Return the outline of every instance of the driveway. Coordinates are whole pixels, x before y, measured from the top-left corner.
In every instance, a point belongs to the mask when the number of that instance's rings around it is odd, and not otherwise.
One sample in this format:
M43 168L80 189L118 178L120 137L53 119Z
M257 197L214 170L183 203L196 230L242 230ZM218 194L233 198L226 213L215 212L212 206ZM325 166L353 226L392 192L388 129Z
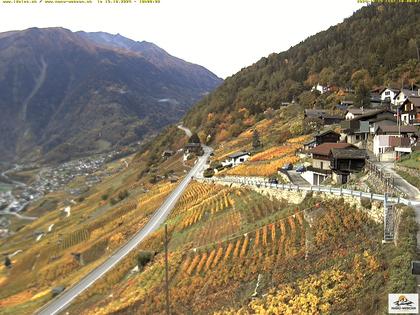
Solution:
M296 172L296 170L288 170L287 172L291 180L292 184L302 186L308 186L311 184L305 180L301 175L300 173Z
M386 172L391 174L394 179L394 184L411 199L419 199L420 201L420 190L409 183L403 178L399 175L398 175L394 169L394 163L392 162L379 162L375 161L374 163L379 166Z

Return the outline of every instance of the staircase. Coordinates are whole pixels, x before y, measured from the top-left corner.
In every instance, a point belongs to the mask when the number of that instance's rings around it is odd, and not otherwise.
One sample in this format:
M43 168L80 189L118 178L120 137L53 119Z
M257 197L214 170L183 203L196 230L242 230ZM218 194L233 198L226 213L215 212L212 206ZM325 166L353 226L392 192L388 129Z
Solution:
M385 204L384 207L384 241L386 242L390 242L394 240L394 236L395 218L394 207L393 205Z

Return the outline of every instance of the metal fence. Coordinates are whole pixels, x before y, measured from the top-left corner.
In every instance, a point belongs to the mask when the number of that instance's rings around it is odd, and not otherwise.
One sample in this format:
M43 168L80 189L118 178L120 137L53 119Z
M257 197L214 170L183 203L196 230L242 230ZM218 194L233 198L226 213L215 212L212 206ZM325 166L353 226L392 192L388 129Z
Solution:
M232 178L218 178L215 177L211 178L207 178L201 179L205 181L210 182L232 183L260 187L284 190L295 191L322 192L332 194L339 196L349 196L361 198L367 198L371 200L375 200L384 202L386 198L388 203L402 204L411 206L416 205L420 205L419 201L412 200L400 197L391 197L387 195L383 194L378 194L349 189L340 188L336 188L329 186L324 186L320 185L316 186L301 186L293 184L278 184L270 183L267 181L252 180L252 179L238 177Z
M385 187L391 192L400 192L394 181L394 177L392 177L390 173L385 172L377 165L368 160L366 160L365 169L369 171L372 174L379 180L380 180Z

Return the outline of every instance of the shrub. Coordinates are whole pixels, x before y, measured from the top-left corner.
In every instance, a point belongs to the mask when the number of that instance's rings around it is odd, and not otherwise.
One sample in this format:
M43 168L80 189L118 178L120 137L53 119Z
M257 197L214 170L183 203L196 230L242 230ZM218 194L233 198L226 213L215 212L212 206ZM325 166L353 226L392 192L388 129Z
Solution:
M138 254L137 258L137 262L139 270L142 271L145 266L152 260L154 256L154 252L146 251L142 251Z
M129 195L128 191L126 190L122 190L124 191L120 191L118 195L119 202L120 201L121 201L128 197Z
M209 178L215 175L213 174L215 173L213 169L211 168L209 168L205 170L203 174L204 177Z
M103 194L101 197L101 199L105 201L106 200L108 199L109 195L107 194Z
M363 207L367 209L371 209L372 205L372 203L371 203L370 199L362 198L361 201L362 208Z

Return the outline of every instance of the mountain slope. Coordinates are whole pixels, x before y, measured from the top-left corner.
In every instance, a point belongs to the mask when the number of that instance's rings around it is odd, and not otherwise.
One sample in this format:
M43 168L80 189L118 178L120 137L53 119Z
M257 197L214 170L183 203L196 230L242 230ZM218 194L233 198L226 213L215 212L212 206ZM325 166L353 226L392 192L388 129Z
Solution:
M260 120L259 114L269 107L278 108L281 102L304 99L302 93L318 82L335 85L341 87L355 87L351 76L358 70L366 71L372 85L409 85L415 82L420 82L420 65L417 52L420 41L418 36L420 7L418 5L402 4L381 5L365 6L343 22L313 36L284 52L265 57L226 80L220 87L200 102L187 115L185 121L188 126L202 129L206 134L219 135L226 132L228 136L236 136L246 128L246 122L252 119Z
M214 82L215 78L213 74L203 67L185 61L170 55L166 51L154 44L146 41L138 42L125 37L119 34L115 35L103 32L77 32L76 34L101 46L106 47L112 47L116 49L138 53L148 61L160 69L165 68L170 70L169 76L170 74L174 80L178 80L189 86L200 88L204 88L209 91L214 89Z
M221 80L204 68L180 60L171 56L156 46L154 50L160 52L160 56L155 54L152 62L149 54L120 49L113 46L100 44L81 35L61 28L33 29L22 31L9 32L0 34L0 109L2 113L0 120L0 150L4 153L1 159L26 158L37 158L46 154L48 159L61 160L89 152L98 151L139 140L168 124L176 122L188 109L196 101L219 84ZM167 66L168 61L175 60L176 68Z

